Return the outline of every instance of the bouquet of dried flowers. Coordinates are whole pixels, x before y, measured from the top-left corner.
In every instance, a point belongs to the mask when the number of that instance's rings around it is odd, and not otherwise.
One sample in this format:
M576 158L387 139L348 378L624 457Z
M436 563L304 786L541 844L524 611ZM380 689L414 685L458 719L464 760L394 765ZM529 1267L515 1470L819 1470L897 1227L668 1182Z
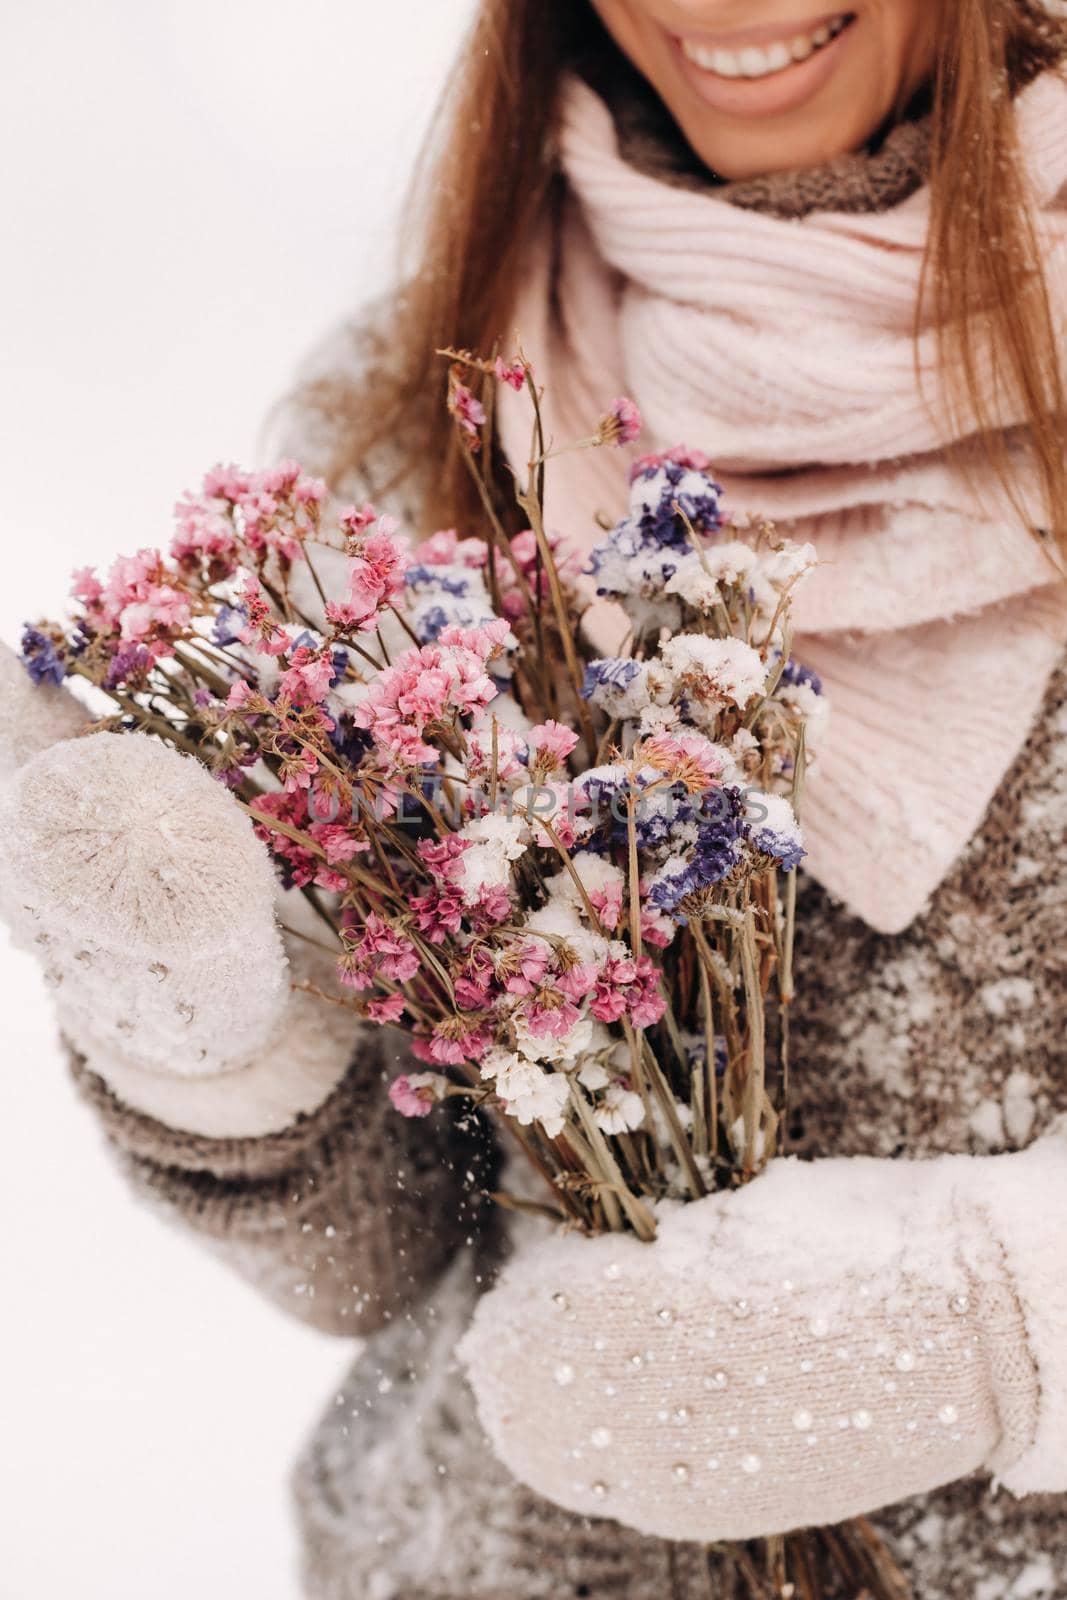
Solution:
M798 817L804 774L827 712L819 681L791 656L790 597L817 557L762 524L732 524L706 457L684 448L634 462L626 514L582 562L543 521L544 483L554 453L543 437L538 388L529 365L449 352L448 400L486 511L480 537L441 531L411 551L394 522L370 506L331 506L324 485L291 461L259 473L218 466L178 506L170 550L142 549L106 574L76 573L72 617L26 628L22 657L35 680L85 679L103 699L101 726L150 732L203 762L235 795L273 855L283 883L309 900L336 959L336 988L322 996L371 1024L404 1030L417 1064L388 1090L398 1115L421 1118L454 1096L491 1115L545 1181L541 1198L498 1197L589 1233L624 1228L651 1240L661 1199L698 1197L751 1178L779 1147L787 1091L796 867L804 853ZM528 392L532 420L529 476L515 488L526 528L509 538L485 463L495 383ZM596 654L580 630L591 582L619 611L617 654ZM635 439L641 422L631 402L617 399L589 438L560 448L606 448ZM788 1587L778 1544L762 1564ZM879 1575L857 1565L874 1593Z

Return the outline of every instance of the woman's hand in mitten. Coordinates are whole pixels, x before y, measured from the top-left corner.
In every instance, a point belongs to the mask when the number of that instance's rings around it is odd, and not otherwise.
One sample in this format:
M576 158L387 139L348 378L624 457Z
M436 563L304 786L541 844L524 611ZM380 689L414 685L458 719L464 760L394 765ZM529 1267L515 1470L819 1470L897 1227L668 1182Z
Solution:
M1067 1138L1057 1133L1020 1155L907 1163L871 1160L779 1161L741 1191L665 1211L653 1245L622 1236L555 1238L518 1255L480 1306L462 1348L482 1422L500 1458L522 1481L574 1512L614 1517L648 1534L699 1541L760 1536L844 1519L988 1467L1017 1492L1067 1488L1067 1294Z
M35 688L9 650L0 657L0 774L0 909L19 943L42 959L63 1030L74 1049L126 1102L172 1125L215 1136L250 1136L274 1130L321 1102L346 1071L355 1033L350 1015L291 990L292 975L275 915L276 879L266 850L236 802L199 764L142 735L98 733L72 738L88 719L65 691ZM294 945L294 958L302 970L313 957Z

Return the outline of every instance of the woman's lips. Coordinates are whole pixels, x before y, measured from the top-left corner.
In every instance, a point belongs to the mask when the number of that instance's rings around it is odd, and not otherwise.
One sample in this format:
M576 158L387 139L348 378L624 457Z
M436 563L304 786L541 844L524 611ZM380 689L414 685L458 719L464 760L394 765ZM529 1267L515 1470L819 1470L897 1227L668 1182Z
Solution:
M706 104L728 116L758 118L781 115L795 109L818 93L835 71L856 27L856 18L850 14L832 14L825 21L791 31L749 30L726 38L686 35L684 43L690 50L713 59L719 51L725 54L724 66L728 65L739 74L734 77L706 68L690 58L680 36L667 35L682 74ZM794 57L793 61L761 76L745 77L739 69L745 63L745 50L757 50L763 58L763 69L779 60L786 47ZM795 40L812 39L844 16L839 32L826 43L814 46L806 58L796 59Z

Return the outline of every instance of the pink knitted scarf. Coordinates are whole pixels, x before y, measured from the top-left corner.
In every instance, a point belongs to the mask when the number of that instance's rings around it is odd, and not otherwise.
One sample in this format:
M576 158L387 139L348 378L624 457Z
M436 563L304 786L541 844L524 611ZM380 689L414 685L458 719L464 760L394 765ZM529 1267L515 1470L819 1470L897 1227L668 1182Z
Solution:
M714 192L682 189L640 172L621 159L611 114L586 84L571 80L562 101L558 148L569 188L558 222L545 229L532 254L513 325L545 388L549 434L559 444L583 436L617 393L632 395L646 417L642 451L685 442L710 453L733 509L771 515L786 534L816 543L823 564L797 595L795 655L821 674L832 703L831 726L806 795L805 828L812 874L878 931L899 932L918 914L973 834L1038 713L1050 674L1067 644L1067 591L984 467L973 438L952 441L973 464L972 489L945 457L945 438L916 381L913 319L930 205L927 189L881 214L816 213L798 221L741 209ZM1059 325L1067 327L1067 86L1049 75L1034 82L1015 102ZM562 455L548 473L548 521L578 544L596 539L595 514L620 515L619 452L601 449ZM501 409L503 448L517 467L529 457L529 420L519 397L508 394ZM1039 521L1039 502L1022 432L1013 433L1025 499ZM919 347L930 400L937 394L935 335L926 328ZM598 606L590 622L600 647L611 648L611 618ZM1001 409L1006 429L1021 419Z

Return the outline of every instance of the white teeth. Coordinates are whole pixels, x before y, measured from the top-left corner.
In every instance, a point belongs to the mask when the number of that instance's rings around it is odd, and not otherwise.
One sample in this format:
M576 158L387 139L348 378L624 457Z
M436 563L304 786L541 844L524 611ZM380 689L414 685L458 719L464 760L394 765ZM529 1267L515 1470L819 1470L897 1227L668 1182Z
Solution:
M810 34L797 36L787 42L777 42L765 48L750 46L738 51L713 48L688 40L681 40L683 53L700 68L726 79L740 78L756 79L772 75L806 59L817 50L822 48L842 31L850 19L848 14L841 14L828 23L821 25Z
M765 58L772 71L779 71L790 65L793 59L790 47L784 43L777 43L765 50Z

